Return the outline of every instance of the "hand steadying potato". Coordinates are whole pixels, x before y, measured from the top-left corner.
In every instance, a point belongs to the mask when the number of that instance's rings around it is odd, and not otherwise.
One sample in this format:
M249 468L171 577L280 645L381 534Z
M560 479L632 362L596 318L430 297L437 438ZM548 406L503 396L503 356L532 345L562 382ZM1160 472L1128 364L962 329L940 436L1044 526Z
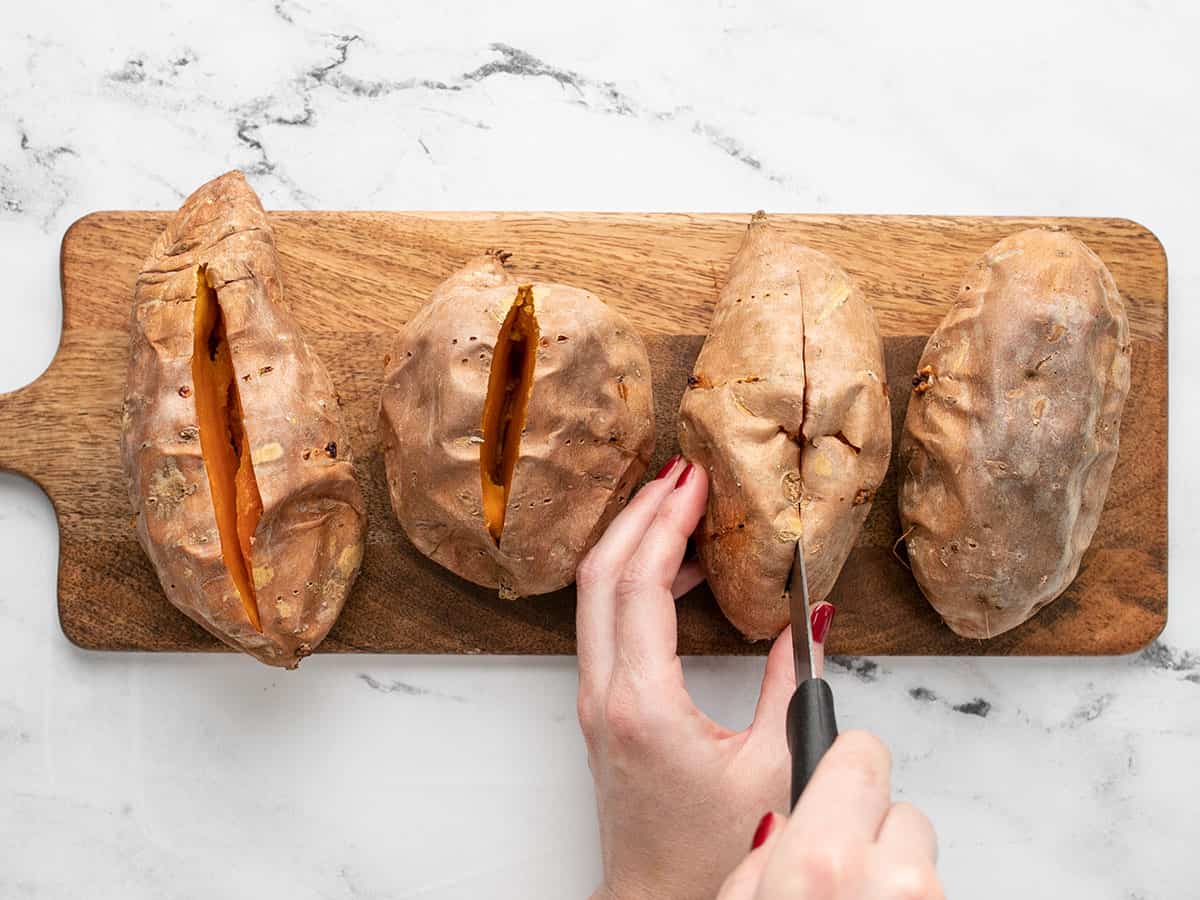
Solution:
M789 630L780 635L769 656L753 724L742 732L731 732L705 716L689 698L677 652L674 599L701 580L698 565L683 562L687 541L704 512L708 480L703 470L676 458L635 496L587 556L579 570L577 621L580 679L578 709L596 789L604 875L595 900L685 900L711 897L744 856L755 825L767 809L781 816L786 808L790 767L785 734L785 710L795 686ZM849 837L856 822L887 818L895 825L920 824L925 830L908 844L913 858L893 855L899 875L931 868L932 833L922 816L903 804L892 808L887 798L887 754L875 738L853 733L843 737L832 752L834 764L822 763L801 804L810 813L809 839L796 860L831 866L832 892L815 896L844 898L872 896L844 892L859 884L857 866L867 855L837 830L813 836L812 821L844 822ZM833 607L824 602L813 609L815 639L824 640ZM758 884L743 879L729 883L739 900ZM941 896L935 893L901 895L919 898ZM808 896L788 893L761 896Z

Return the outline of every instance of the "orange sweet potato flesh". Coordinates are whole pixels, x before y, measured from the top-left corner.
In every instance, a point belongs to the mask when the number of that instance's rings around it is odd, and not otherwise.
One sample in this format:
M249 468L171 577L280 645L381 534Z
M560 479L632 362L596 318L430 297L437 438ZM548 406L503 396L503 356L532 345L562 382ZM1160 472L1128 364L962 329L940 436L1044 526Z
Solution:
M208 477L224 562L238 591L247 616L256 631L262 631L250 566L251 541L262 513L262 503L254 473L243 423L242 409L222 315L216 292L208 284L206 267L199 266L197 272L192 368L195 387L201 449Z
M485 523L495 543L499 545L504 523L513 473L519 453L521 433L525 425L526 413L532 388L539 334L531 286L521 286L498 334L492 359L483 416L483 442L480 454L482 486L482 504Z

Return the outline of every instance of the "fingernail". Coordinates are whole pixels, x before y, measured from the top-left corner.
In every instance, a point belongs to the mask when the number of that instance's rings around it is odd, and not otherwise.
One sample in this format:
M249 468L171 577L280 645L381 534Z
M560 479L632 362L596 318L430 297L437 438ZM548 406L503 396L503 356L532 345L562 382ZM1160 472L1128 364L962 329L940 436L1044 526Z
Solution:
M811 612L811 624L814 643L823 643L830 629L835 613L835 607L830 603L821 603Z
M676 490L686 484L692 476L695 467L693 463L689 462L683 470L676 483L675 488Z
M679 453L671 457L662 467L655 476L656 480L661 479L670 472L671 469L676 465L680 458Z
M773 828L775 816L773 812L767 811L761 819L755 831L752 842L751 850L755 850L765 843Z

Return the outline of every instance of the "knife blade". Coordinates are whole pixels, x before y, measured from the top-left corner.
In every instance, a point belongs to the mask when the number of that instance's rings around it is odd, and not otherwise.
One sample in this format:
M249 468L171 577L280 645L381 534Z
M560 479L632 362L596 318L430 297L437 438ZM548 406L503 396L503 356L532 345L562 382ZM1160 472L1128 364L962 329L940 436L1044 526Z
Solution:
M794 664L797 684L806 679L818 677L813 649L813 639L810 614L808 585L802 539L796 542L796 550L789 581L790 616L791 620Z
M821 759L837 737L838 732L831 688L817 673L813 644L806 569L802 541L797 541L795 558L789 580L789 601L792 626L793 652L797 686L787 710L787 741L792 757L791 786L791 805L793 809Z

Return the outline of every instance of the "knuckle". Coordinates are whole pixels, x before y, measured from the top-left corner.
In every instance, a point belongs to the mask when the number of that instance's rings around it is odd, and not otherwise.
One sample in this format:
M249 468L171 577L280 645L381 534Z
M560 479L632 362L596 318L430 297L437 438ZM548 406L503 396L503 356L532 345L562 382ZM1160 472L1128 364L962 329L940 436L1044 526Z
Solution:
M618 609L625 608L637 603L647 593L646 582L641 574L635 571L625 571L618 578L616 584L616 604Z
M901 816L910 823L910 827L916 828L926 833L934 842L934 848L936 852L936 832L930 819L921 809L906 801L897 801L892 808L892 813Z
M577 568L576 574L577 590L590 591L596 589L606 578L607 567L602 555L593 549L586 555Z
M795 871L803 891L801 896L822 898L837 896L844 868L844 861L840 853L830 845L811 845L800 851L797 858Z
M899 864L892 872L888 896L897 900L933 900L942 896L941 886L931 865L919 864Z
M831 750L836 764L856 773L869 783L874 784L886 783L890 780L891 756L887 746L876 736L868 732L860 730L851 730L840 735Z
M632 599L643 593L650 582L652 574L645 562L635 559L629 561L623 568L617 579L616 589L618 599Z
M652 704L647 704L638 691L627 687L611 689L604 706L604 728L607 735L614 743L622 746L638 748L649 744L657 732L659 716L654 710Z
M613 692L609 697L604 708L604 723L606 732L615 742L625 745L639 744L644 737L644 726L638 713L637 705L626 692Z
M577 716L585 739L590 743L596 737L598 720L597 709L599 704L589 691L581 689L577 696Z

